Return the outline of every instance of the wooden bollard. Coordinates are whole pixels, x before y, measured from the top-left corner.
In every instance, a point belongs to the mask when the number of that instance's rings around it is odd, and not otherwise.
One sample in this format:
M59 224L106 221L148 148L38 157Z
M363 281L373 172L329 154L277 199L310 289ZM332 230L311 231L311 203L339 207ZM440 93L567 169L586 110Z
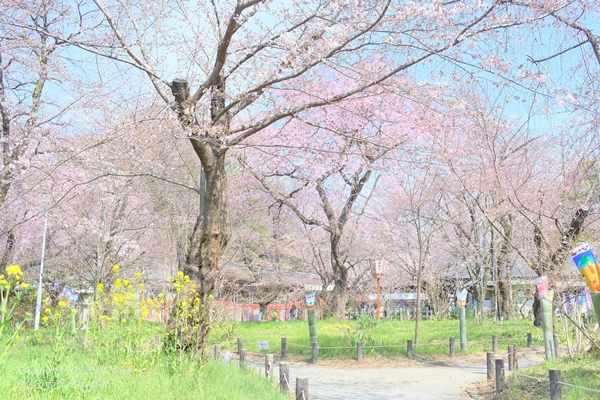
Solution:
M490 380L494 379L495 373L494 353L492 352L487 352L486 354L487 368L487 379Z
M219 359L220 358L220 354L221 346L219 345L215 345L214 348L214 357L215 359Z
M289 380L289 364L286 362L280 362L279 365L279 383L281 392L285 393L289 393L290 389Z
M282 337L281 340L281 357L282 359L287 357L287 341L285 337Z
M309 400L308 385L308 378L297 377L296 380L296 386L295 399L298 400Z
M495 359L495 385L496 393L498 394L503 392L505 388L504 360L502 359Z
M455 337L454 339L453 337L449 339L449 353L450 357L454 357L455 355Z
M357 342L357 361L361 361L363 356L363 347L362 342Z
M493 352L496 353L498 352L498 339L497 335L492 335Z
M311 349L312 353L311 363L314 364L316 364L318 359L318 343L312 343Z
M412 340L407 340L407 358L409 359L413 359L413 353Z
M265 354L265 375L267 379L271 379L271 378L273 374L273 354Z
M527 348L532 348L532 335L531 333L527 333Z
M242 349L243 349L243 345L242 340L241 338L237 338L237 345L238 353L239 355Z
M518 371L518 348L517 344L514 344L513 347L513 361L512 370L514 371Z
M245 364L246 350L241 350L239 354L239 363L240 367L243 367Z
M550 400L562 400L562 387L560 383L561 375L561 370L549 370L550 392Z
M555 331L553 331L553 339L554 345L555 359L558 359L559 357L559 352L558 337L558 333Z
M510 371L512 370L514 355L514 350L513 346L509 345L508 348L508 355L507 370Z

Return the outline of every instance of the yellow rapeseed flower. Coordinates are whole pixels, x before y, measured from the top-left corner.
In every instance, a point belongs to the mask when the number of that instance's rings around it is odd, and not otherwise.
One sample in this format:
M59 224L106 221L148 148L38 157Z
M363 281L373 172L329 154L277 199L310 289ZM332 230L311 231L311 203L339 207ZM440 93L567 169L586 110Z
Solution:
M29 284L27 283L22 283L21 286L23 289L27 289L29 286Z
M158 296L159 299L161 299L165 297L163 293L159 293Z
M58 302L58 307L61 308L65 308L67 307L67 303L66 302L61 300L61 301Z
M128 285L129 287L129 280L123 280L123 285L127 287Z
M12 275L19 276L23 274L20 267L17 265L11 265L6 268L6 272L8 275Z
M122 283L121 279L117 279L115 282L115 284L116 288L120 289L122 285Z
M97 290L99 294L103 294L104 292L104 285L101 283L100 282L97 286Z
M141 279L143 277L143 273L142 272L139 272L135 273L134 277L137 279Z
M177 274L177 278L183 278L183 276L184 276L182 271L178 271Z
M118 264L114 264L113 268L112 269L113 272L118 272L120 270L120 266Z
M71 310L72 314L77 314L78 312L78 310L74 308L72 309Z
M48 323L48 316L44 315L41 319L43 323Z

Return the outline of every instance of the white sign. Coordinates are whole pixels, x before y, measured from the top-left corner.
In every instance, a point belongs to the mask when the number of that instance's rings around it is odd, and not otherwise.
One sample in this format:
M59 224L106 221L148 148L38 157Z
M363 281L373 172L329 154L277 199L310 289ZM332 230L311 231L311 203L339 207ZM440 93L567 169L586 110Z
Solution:
M304 289L307 291L321 291L322 289L322 285L318 284L306 284L305 282L304 287ZM327 288L328 293L329 292L333 291L334 287L334 284L329 284Z
M258 349L261 350L269 350L269 346L268 341L258 341Z

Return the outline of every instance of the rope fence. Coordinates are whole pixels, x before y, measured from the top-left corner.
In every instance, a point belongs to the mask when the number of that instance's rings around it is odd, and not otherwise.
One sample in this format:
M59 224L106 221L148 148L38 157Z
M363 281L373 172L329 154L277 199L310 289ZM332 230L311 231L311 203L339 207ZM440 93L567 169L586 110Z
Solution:
M496 393L499 394L505 390L505 372L509 372L514 375L538 381L539 382L548 382L550 391L550 400L562 400L562 386L570 387L576 389L597 393L600 393L599 389L590 388L565 382L561 380L561 371L551 369L548 371L549 377L547 378L525 374L517 371L513 364L514 358L512 353L508 351L508 368L504 368L504 357L495 359L492 364L490 361L492 353L488 353L488 361L487 365L488 371L488 379L495 375L495 385ZM515 355L519 353L518 350Z

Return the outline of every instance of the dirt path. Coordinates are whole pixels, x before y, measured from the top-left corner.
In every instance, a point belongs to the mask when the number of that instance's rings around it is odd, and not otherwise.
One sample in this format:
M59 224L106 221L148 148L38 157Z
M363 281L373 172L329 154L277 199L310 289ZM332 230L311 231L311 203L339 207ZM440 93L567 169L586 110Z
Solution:
M464 390L469 386L486 379L486 364L484 356L470 359L422 360L411 361L404 359L372 360L355 361L351 360L341 361L320 361L316 366L300 361L289 361L291 390L295 390L295 377L309 378L309 394L311 400L338 400L342 399L357 400L385 400L400 399L423 400L437 399L444 400L455 400L471 398ZM525 368L541 362L542 358L539 354L526 353L519 356L519 366ZM274 374L278 380L278 367Z

